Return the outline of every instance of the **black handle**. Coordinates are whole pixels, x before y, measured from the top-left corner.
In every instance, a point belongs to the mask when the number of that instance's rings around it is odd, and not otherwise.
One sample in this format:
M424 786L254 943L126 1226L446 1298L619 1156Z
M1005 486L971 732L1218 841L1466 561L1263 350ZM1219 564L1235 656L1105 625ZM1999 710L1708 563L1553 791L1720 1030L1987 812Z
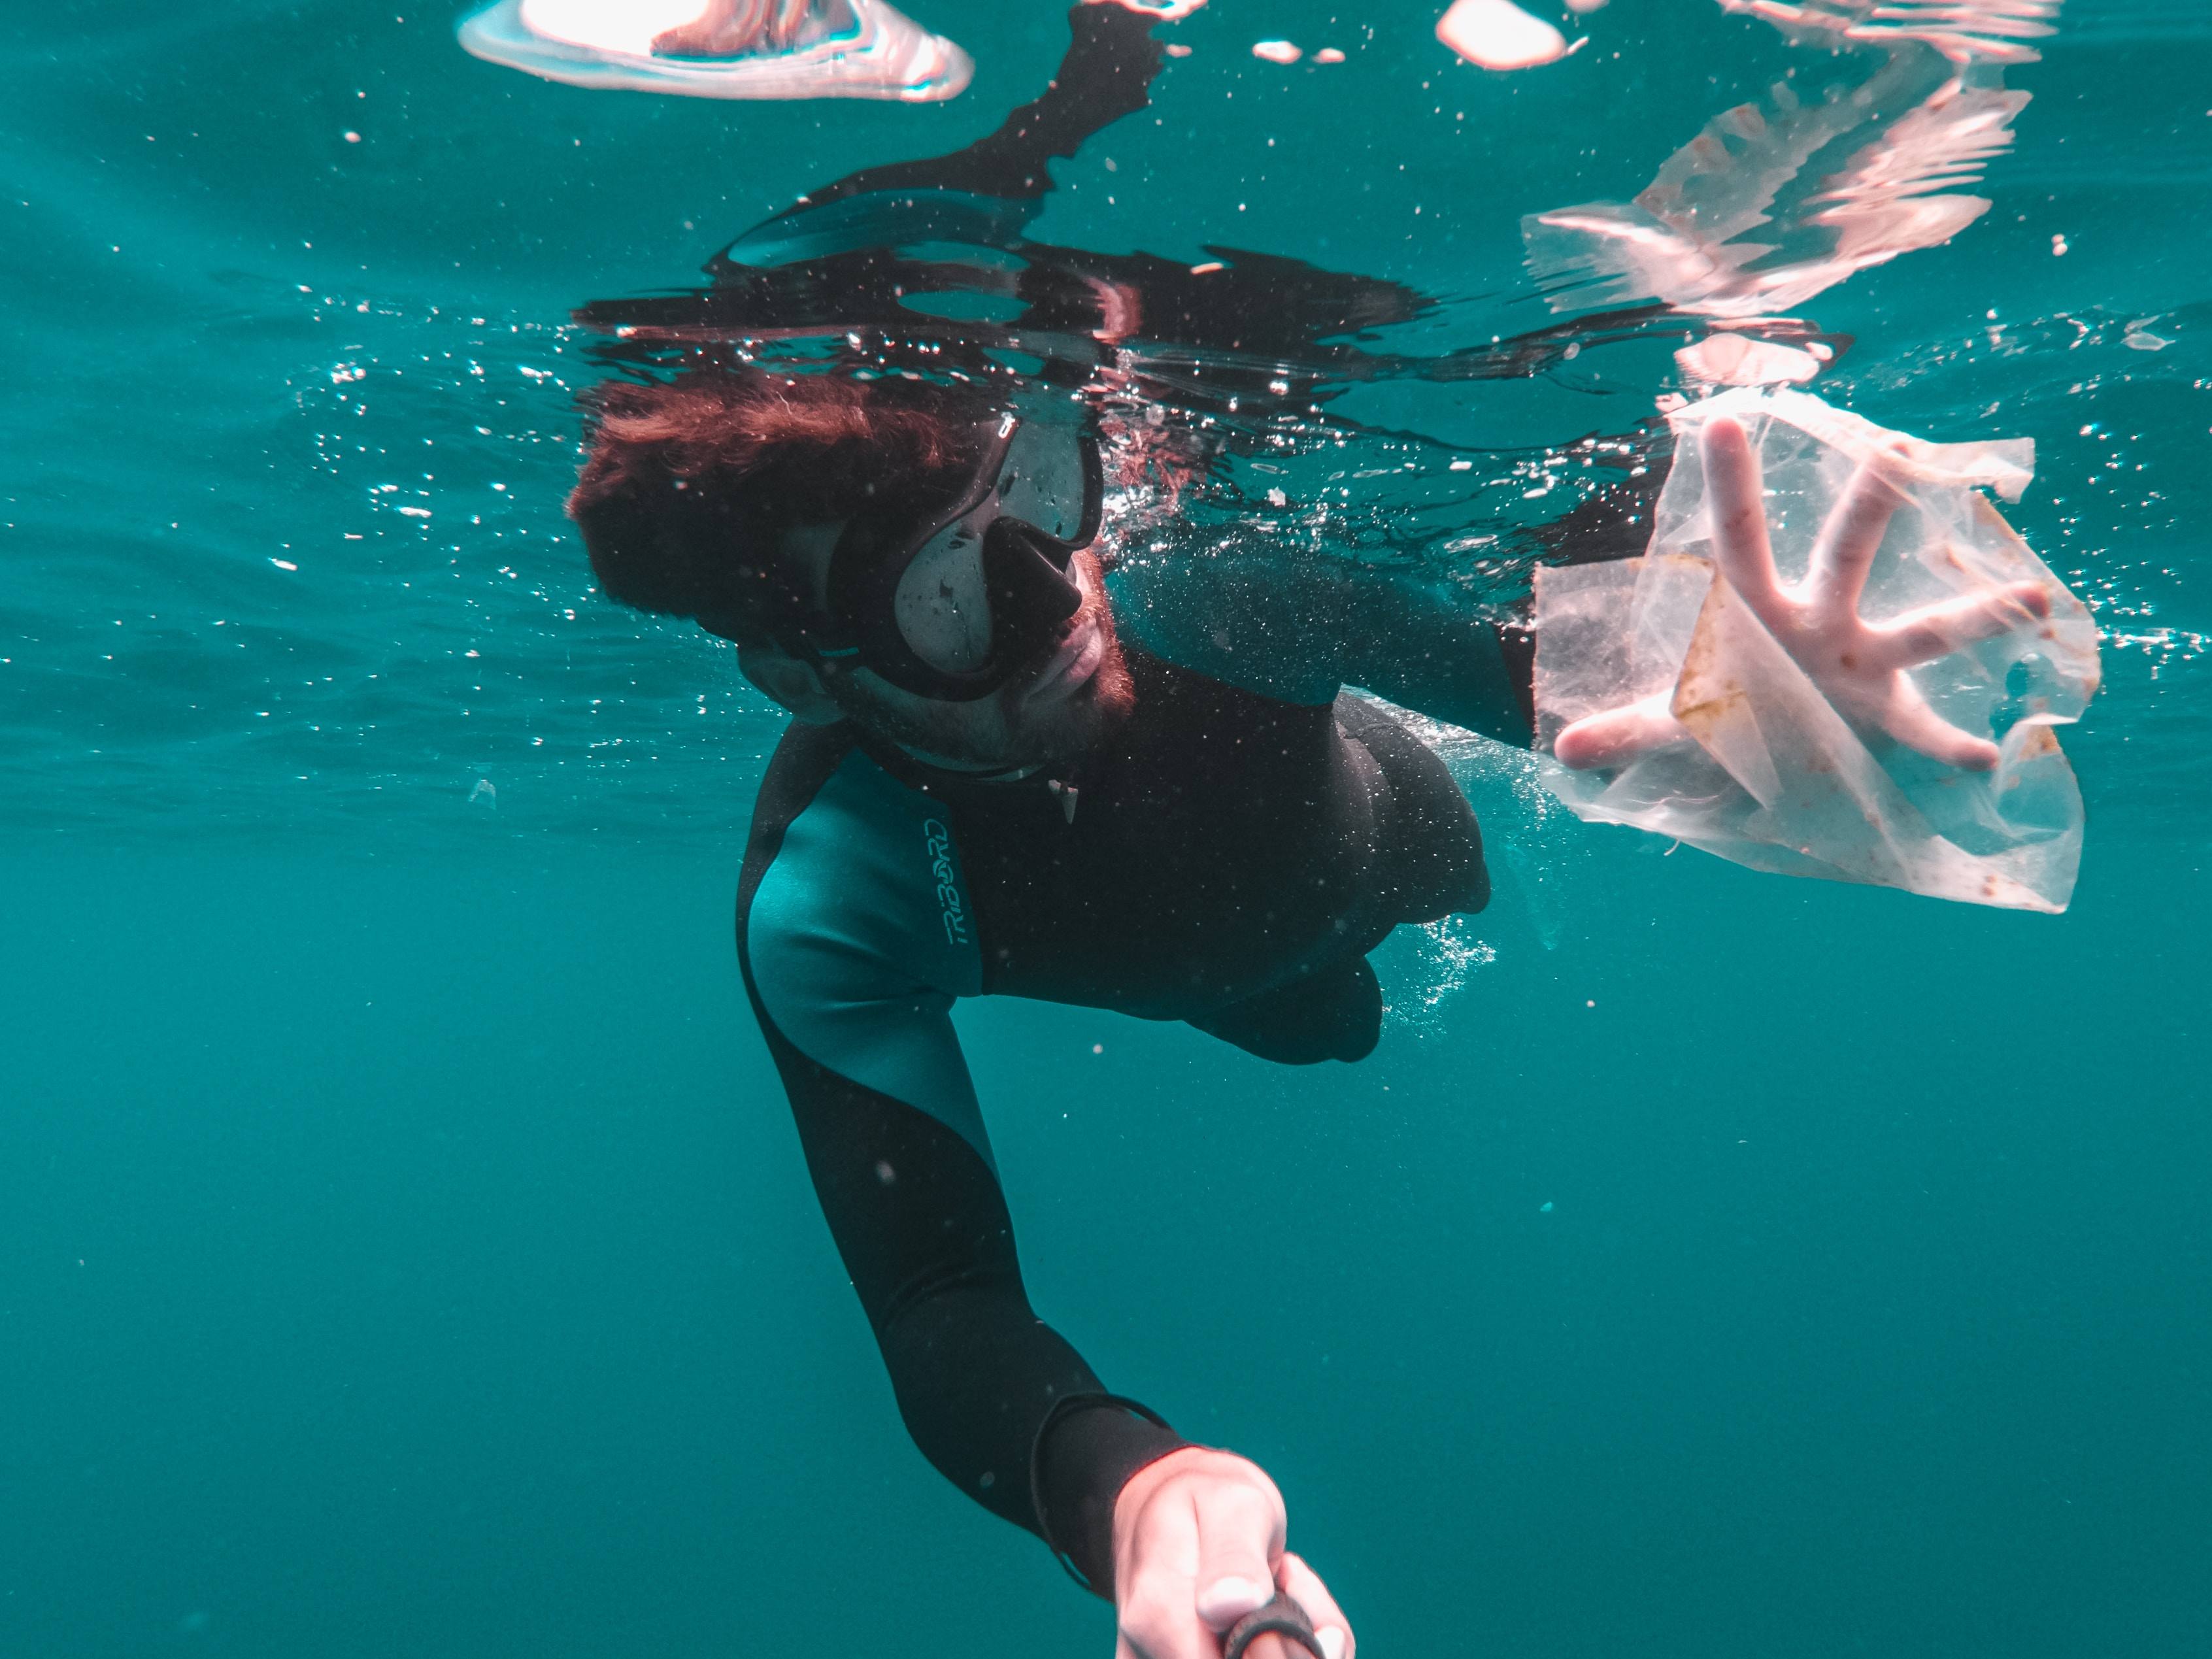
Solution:
M1286 1595L1279 1593L1273 1600L1240 1620L1227 1633L1223 1642L1223 1659L1243 1659L1251 1643L1262 1634L1273 1633L1286 1637L1304 1646L1316 1659L1326 1659L1311 1622L1302 1607Z

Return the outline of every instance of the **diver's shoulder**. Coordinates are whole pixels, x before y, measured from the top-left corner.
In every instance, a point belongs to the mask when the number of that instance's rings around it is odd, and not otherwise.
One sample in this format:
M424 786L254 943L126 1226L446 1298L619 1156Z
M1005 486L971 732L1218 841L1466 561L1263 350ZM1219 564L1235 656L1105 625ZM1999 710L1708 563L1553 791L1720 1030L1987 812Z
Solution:
M802 959L812 964L804 976L810 980L873 978L878 968L896 967L902 980L937 987L953 994L973 994L980 973L975 923L949 817L940 803L895 777L854 742L834 752L817 740L807 741L803 752L813 762L835 761L810 780L804 803L782 823L748 890L744 935L757 967L772 959L794 973Z

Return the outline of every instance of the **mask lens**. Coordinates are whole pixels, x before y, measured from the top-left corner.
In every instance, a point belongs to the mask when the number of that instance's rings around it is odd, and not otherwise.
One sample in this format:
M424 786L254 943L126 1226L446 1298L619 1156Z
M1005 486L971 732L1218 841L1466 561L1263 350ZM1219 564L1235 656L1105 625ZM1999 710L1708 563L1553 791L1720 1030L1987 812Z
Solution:
M993 621L982 552L983 538L970 518L946 526L925 544L900 579L893 595L894 618L904 642L924 664L942 672L963 673L980 668L988 659L993 641Z
M1018 428L999 471L999 510L1007 516L1024 520L1059 539L1073 540L1084 526L1088 484L1082 441L1075 427L1030 420Z

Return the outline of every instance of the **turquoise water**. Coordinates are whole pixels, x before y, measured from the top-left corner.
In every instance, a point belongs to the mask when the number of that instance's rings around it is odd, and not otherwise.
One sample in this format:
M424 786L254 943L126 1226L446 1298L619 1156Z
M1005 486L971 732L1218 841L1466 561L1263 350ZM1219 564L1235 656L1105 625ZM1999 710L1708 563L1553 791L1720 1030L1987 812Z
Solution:
M1053 6L915 9L977 52L975 87L948 106L721 106L550 88L464 58L447 9L184 2L19 8L0 28L7 397L0 401L0 853L6 867L0 1263L0 1654L438 1655L1107 1652L1109 1624L1028 1539L958 1499L910 1449L819 1218L733 969L728 908L752 787L780 724L713 641L607 606L560 514L589 366L568 313L584 301L679 288L734 234L851 168L964 144L1041 87L1067 37ZM1500 890L1479 921L1385 947L1386 1040L1359 1067L1274 1070L1192 1033L1073 1009L981 1002L960 1016L1040 1306L1111 1382L1270 1468L1369 1655L2185 1655L2203 1650L2212 1516L2212 1135L2205 1126L2207 592L2212 27L2191 5L2069 3L1969 231L1855 277L1797 309L1856 344L1819 386L1831 400L1928 436L2033 435L2039 477L2013 520L2106 627L2106 690L2067 738L2092 814L2075 908L2053 920L1758 876L1546 810L1505 759L1470 761ZM1350 24L1322 6L1213 0L1139 116L1064 162L1036 237L1197 261L1221 243L1402 281L1448 302L1402 339L1433 352L1539 325L1518 231L1524 213L1636 192L1705 121L1790 72L1802 50L1702 0L1613 0L1575 58L1513 78L1454 65L1421 9ZM1597 416L1573 387L1361 389L1342 409L1480 445L1539 445L1632 423L1668 381L1665 357ZM1254 60L1261 35L1346 49L1333 70Z

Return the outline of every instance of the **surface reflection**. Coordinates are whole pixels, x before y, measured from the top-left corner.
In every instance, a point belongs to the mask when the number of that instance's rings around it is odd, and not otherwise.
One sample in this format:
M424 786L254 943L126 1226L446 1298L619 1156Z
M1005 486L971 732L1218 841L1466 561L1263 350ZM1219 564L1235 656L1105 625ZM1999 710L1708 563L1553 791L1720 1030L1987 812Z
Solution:
M2051 33L2060 0L1966 0L1966 3L1877 4L1875 0L1824 0L1790 5L1774 0L1720 0L1724 8L1770 21L1808 52L1761 102L1736 105L1711 119L1630 203L1593 202L1530 215L1522 223L1531 271L1560 311L1655 299L1683 312L1739 319L1801 306L1861 270L1949 240L1989 210L1990 199L1963 191L2014 142L2012 126L2031 94L2004 86L2004 69L2039 57L2030 42Z

